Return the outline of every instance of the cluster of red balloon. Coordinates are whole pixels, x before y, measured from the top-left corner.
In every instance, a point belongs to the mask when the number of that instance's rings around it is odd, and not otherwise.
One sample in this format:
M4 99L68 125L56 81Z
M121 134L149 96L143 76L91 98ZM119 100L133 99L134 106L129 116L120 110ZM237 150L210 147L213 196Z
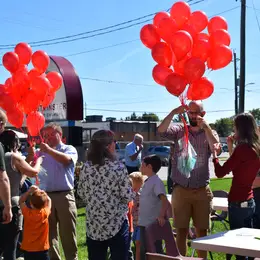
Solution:
M210 80L203 76L205 72L207 63L208 69L217 70L226 67L232 60L232 52L229 46L231 42L231 37L227 31L228 27L226 20L222 17L218 16L214 17L209 20L206 14L201 11L196 11L192 13L189 5L184 2L176 2L170 10L170 13L166 12L160 12L156 14L153 20L153 24L147 24L141 29L140 36L142 43L151 50L152 57L157 63L153 70L152 74L155 81L159 84L165 86L172 95L179 96L184 92L188 84L187 98L190 100L202 100L211 96L214 90L214 85ZM204 32L207 27L208 33Z
M40 106L44 109L49 106L54 99L56 91L62 86L62 76L57 72L50 72L45 74L50 62L49 56L43 51L37 51L33 53L32 48L26 43L20 43L15 46L14 52L9 52L5 53L2 59L3 66L11 73L11 77L6 80L4 85L0 84L0 107L6 111L9 123L18 128L22 127L24 119L24 115L26 115L26 123L30 136L38 136L40 129L45 125L45 119L43 115L39 110ZM31 61L34 68L28 71L28 65Z

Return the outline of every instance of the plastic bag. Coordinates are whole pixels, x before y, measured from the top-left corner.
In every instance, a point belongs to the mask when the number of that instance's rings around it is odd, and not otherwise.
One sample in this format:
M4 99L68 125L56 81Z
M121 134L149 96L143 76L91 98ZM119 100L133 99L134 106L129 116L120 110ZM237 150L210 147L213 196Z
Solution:
M180 172L188 178L190 177L190 173L194 168L196 163L197 157L197 155L193 147L189 141L187 142L186 143L185 136L184 137L178 141L180 154L178 158L177 167Z

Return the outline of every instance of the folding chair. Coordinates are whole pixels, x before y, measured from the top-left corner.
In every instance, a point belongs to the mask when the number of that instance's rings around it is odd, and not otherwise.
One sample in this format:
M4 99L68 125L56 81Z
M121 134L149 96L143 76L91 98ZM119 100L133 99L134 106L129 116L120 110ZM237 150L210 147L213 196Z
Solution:
M228 223L229 225L228 219L227 221L228 213L229 212L222 211L219 215L214 209L211 214L211 223L210 233L211 233L214 227L215 222L219 222L222 223L226 230L230 230L229 229L227 225ZM218 191L213 191L213 196L215 197L226 198L228 197L228 193L226 191L220 190L216 190Z
M177 258L187 260L195 259L199 260L204 259L202 258L187 257L181 256L176 244L172 230L169 220L165 222L164 226L161 227L158 222L158 220L150 225L145 229L146 234L146 248L147 252L152 253L156 253L155 242L159 240L163 240L165 241L166 251L166 255Z

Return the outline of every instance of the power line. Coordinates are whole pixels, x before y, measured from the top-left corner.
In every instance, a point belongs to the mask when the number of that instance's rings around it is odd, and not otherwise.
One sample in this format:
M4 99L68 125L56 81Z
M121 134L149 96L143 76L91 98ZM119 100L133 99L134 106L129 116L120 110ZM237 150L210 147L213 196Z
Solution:
M84 51L79 52L66 55L63 57L70 57L79 55L89 53L98 51L110 48L116 47L122 45L128 44L134 42L140 41L140 39L133 39L135 40L131 40L115 44L106 46L100 48L92 49Z
M108 33L116 31L116 30L110 30L114 28L131 23L136 22L132 25L126 26L122 28L118 28L118 30L126 29L139 24L150 21L150 19L142 22L138 22L136 21L139 21L149 17L154 16L157 12L149 14L140 17L123 22L113 25L97 29L76 34L60 37L44 40L29 42L28 44L36 46L42 46L39 44L43 43L54 42L53 44L61 43L60 40L63 40L77 37L82 36L87 34L96 33L102 31L109 30L109 32ZM199 0L193 3L194 0L189 0L188 3L191 3L191 5L199 3L204 1L206 0ZM0 47L13 47L17 44L6 44L4 45L0 45ZM95 34L95 36L105 34L105 32L99 34ZM85 37L81 37L76 40L82 39L85 39ZM71 42L69 41L63 41L66 42Z
M120 81L110 80L106 80L94 78L84 77L80 77L80 79L94 81L106 83L111 84L121 84L125 85L140 86L156 87L158 86L150 84L149 84L133 83Z
M256 9L254 4L254 0L252 0L252 3L255 15L258 27L259 33L260 31L260 24L257 14Z
M132 111L128 110L121 110L105 109L99 109L91 108L87 108L88 110L93 111L111 112L121 112L130 113L134 112L139 113L148 113L146 112L160 114L166 114L170 112L168 111L169 112L158 111L154 112L156 111L150 111L152 112L147 111L131 110ZM211 113L226 112L233 112L233 109L228 109L230 110L219 110L207 111L207 113Z

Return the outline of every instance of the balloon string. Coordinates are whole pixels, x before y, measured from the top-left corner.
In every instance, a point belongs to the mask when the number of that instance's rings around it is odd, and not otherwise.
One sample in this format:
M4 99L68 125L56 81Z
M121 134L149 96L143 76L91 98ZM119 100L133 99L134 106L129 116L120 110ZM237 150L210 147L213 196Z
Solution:
M185 150L187 149L188 145L188 139L189 133L187 124L185 119L183 115L180 115L180 117L183 123L184 127L184 136L185 146Z

